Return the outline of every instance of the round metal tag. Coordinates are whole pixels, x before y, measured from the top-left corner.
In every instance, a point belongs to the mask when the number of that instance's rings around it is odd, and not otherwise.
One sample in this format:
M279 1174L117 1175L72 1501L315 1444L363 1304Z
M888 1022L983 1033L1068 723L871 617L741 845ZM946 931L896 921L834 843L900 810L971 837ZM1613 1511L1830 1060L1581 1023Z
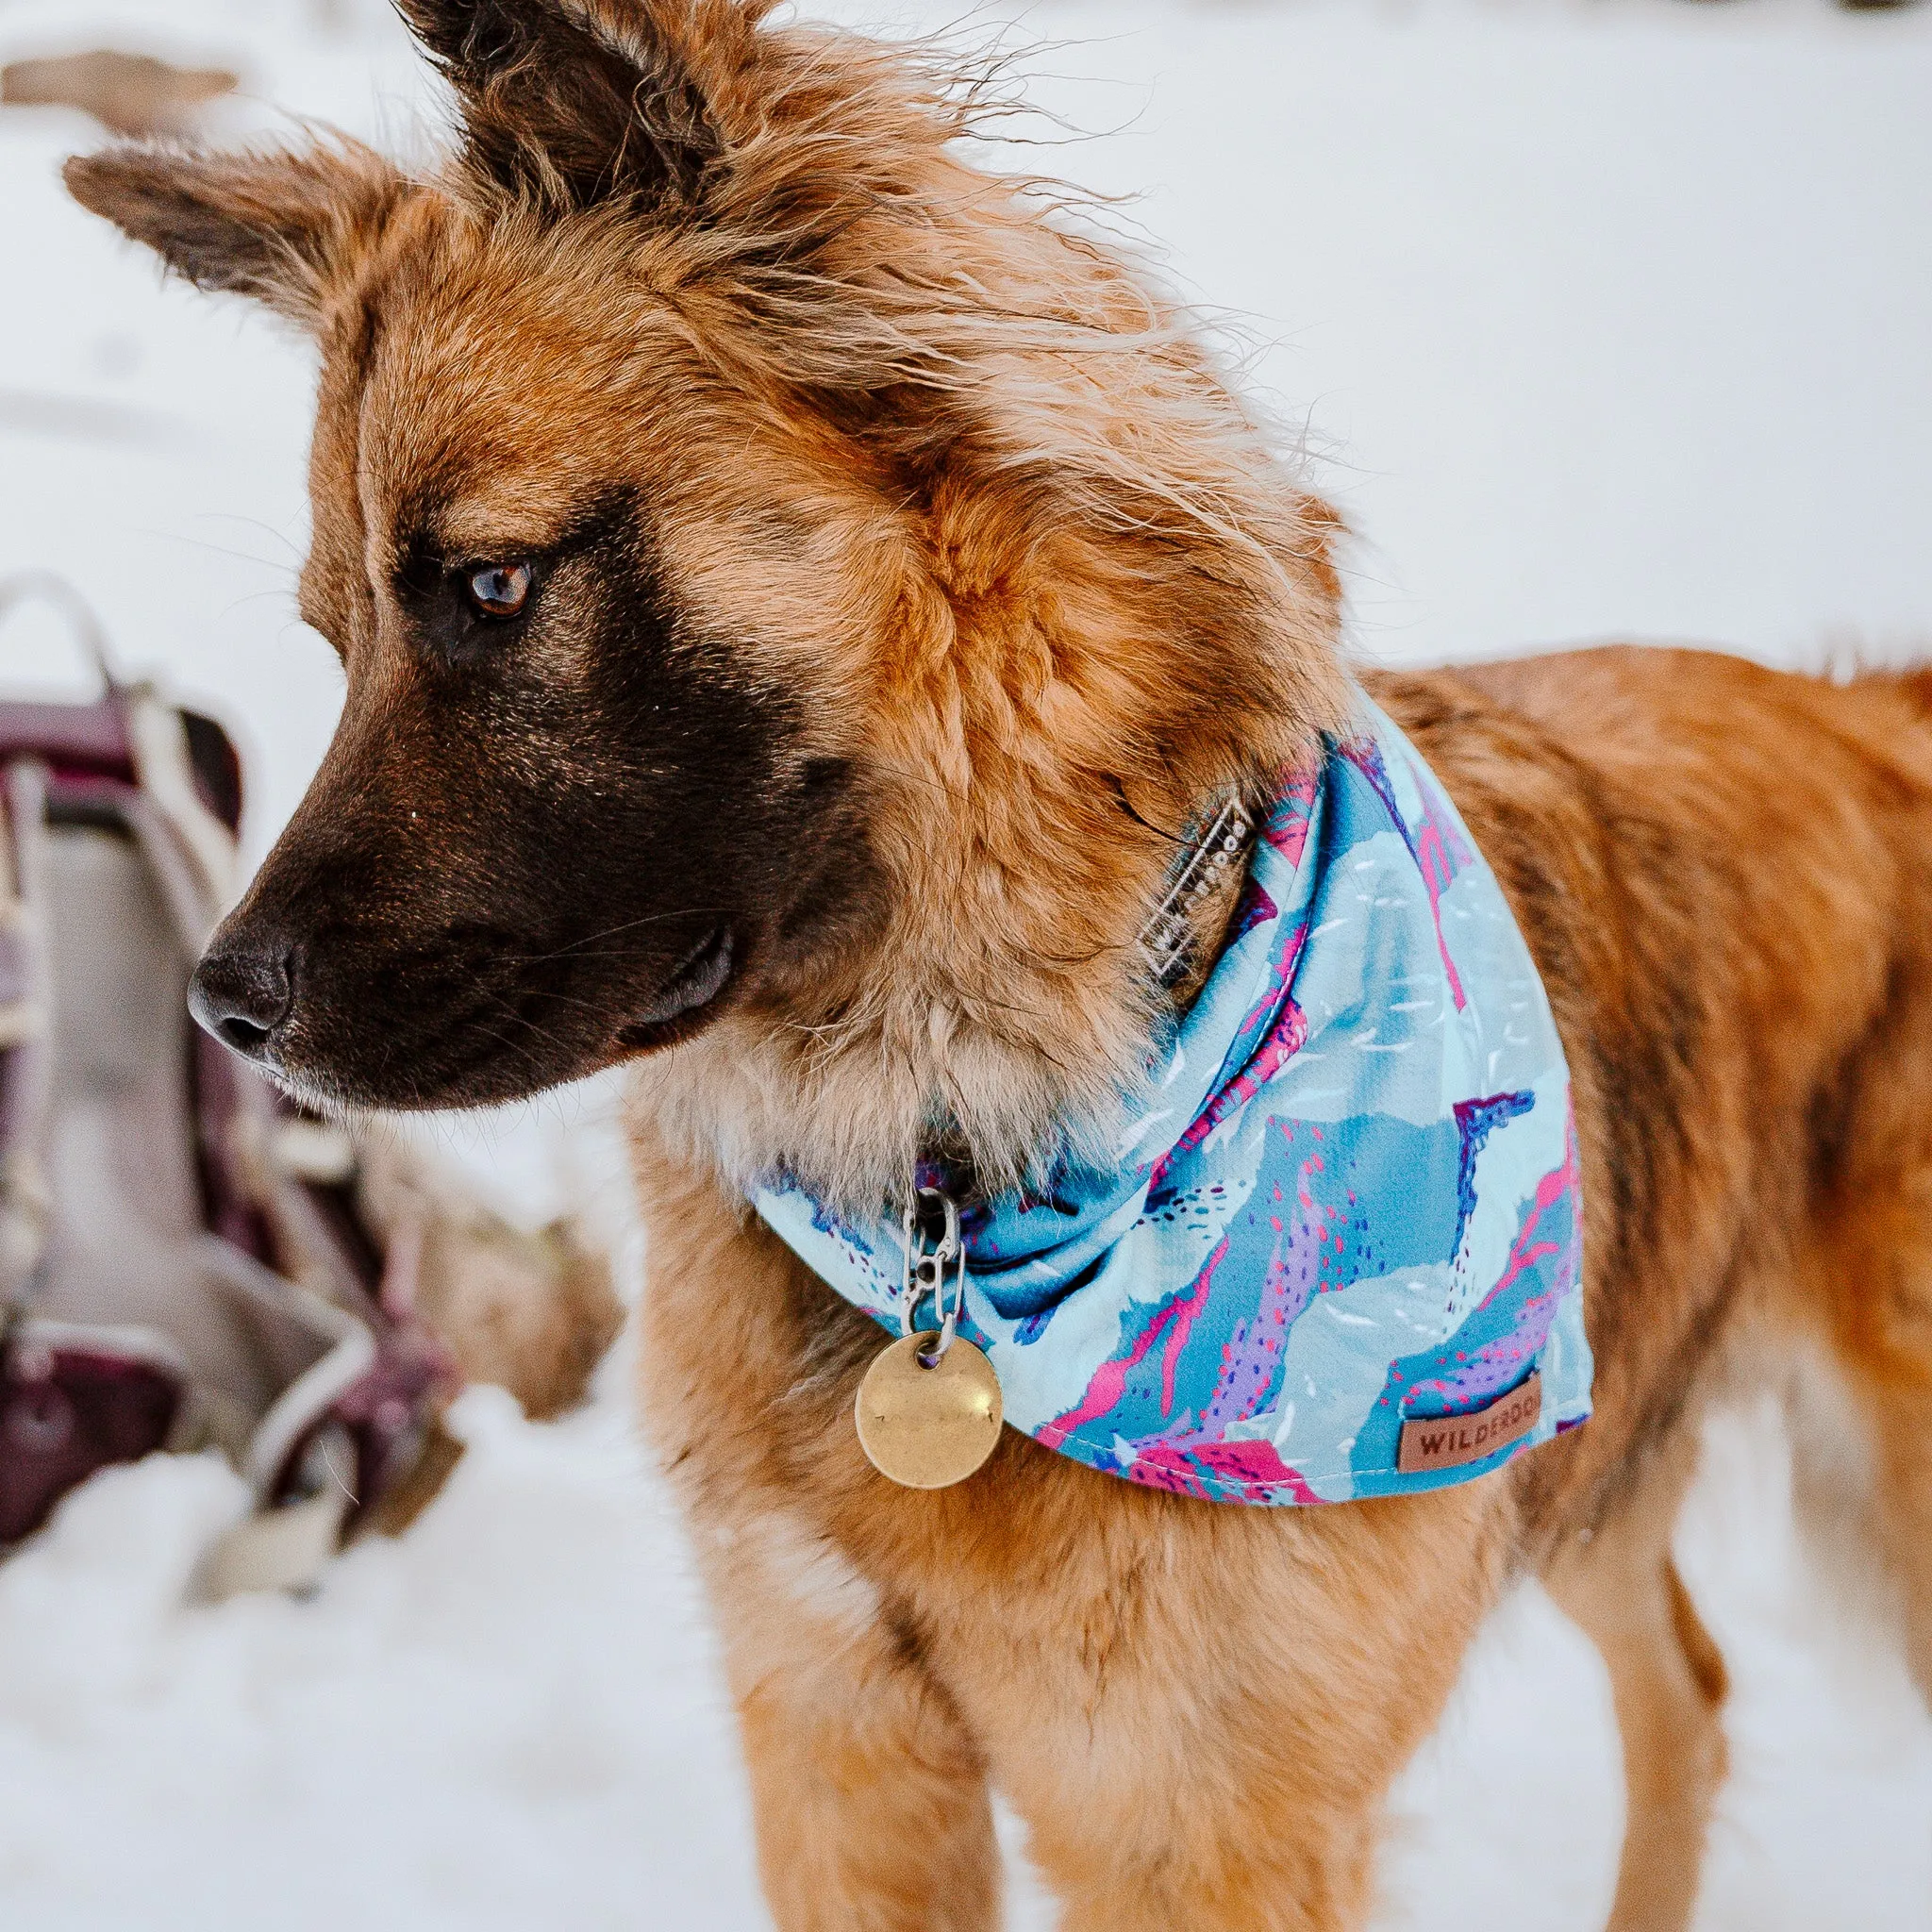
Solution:
M916 1489L941 1489L966 1479L983 1464L1000 1439L1004 1406L996 1374L983 1351L958 1336L930 1367L924 1359L941 1339L936 1331L903 1337L878 1355L860 1383L855 1404L855 1422L861 1445L872 1463L894 1483Z

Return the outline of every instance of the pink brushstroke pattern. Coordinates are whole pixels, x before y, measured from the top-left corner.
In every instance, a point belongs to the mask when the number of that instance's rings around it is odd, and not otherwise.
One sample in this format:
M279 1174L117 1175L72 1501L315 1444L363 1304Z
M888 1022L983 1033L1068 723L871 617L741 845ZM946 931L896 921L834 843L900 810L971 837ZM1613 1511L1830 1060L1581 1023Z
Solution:
M1266 1503L1281 1491L1301 1505L1318 1505L1323 1501L1297 1469L1283 1462L1274 1445L1262 1440L1229 1443L1211 1443L1189 1450L1161 1444L1141 1454L1124 1474L1134 1482L1207 1501L1232 1490L1241 1500Z
M1342 754L1377 793L1416 864L1427 893L1437 943L1457 1010L1463 1010L1468 1003L1463 983L1444 938L1440 902L1458 873L1474 861L1474 855L1451 818L1446 801L1434 786L1429 774L1411 760L1408 766L1423 804L1420 827L1412 830L1402 814L1378 743L1371 739L1341 747Z
M1035 1438L1049 1448L1058 1448L1080 1427L1108 1413L1120 1400L1131 1371L1140 1365L1164 1333L1172 1335L1163 1363L1163 1391L1171 1407L1173 1378L1179 1353L1195 1318L1206 1306L1214 1276L1227 1252L1228 1241L1224 1237L1209 1257L1188 1295L1172 1298L1155 1313L1127 1354L1110 1358L1095 1371L1079 1404L1040 1427Z
M1204 1141L1221 1123L1244 1107L1301 1049L1307 1038L1307 1016L1291 997L1282 993L1280 1009L1274 1023L1241 1071L1219 1091L1174 1145L1149 1170L1149 1190L1157 1189L1174 1161ZM1307 930L1304 926L1276 973L1285 987L1297 964Z
M1317 765L1283 774L1281 791L1261 828L1261 838L1291 866L1298 866L1304 852L1323 768Z
M1326 1225L1324 1212L1313 1204L1305 1186L1297 1191L1305 1208L1277 1241L1264 1275L1262 1293L1254 1319L1238 1321L1224 1350L1215 1388L1197 1423L1185 1416L1158 1434L1133 1441L1134 1459L1127 1472L1132 1479L1184 1493L1206 1495L1203 1473L1257 1501L1273 1490L1286 1490L1299 1502L1317 1501L1299 1473L1282 1461L1273 1444L1260 1441L1227 1441L1226 1429L1262 1412L1277 1385L1289 1331L1316 1291Z
M1441 958L1446 973L1456 1008L1459 1011L1466 1008L1467 999L1460 974L1451 955L1441 927L1441 897L1454 880L1455 873L1446 841L1455 837L1454 827L1439 824L1426 816L1413 844L1417 862L1427 892Z

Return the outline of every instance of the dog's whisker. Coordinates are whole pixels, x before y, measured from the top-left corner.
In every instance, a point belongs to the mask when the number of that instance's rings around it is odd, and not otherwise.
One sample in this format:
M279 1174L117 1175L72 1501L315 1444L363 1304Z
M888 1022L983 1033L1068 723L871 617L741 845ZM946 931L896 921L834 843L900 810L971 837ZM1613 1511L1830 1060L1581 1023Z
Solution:
M727 906L688 907L641 915L603 929L547 953L536 955L506 955L502 957L525 964L542 964L570 956L581 948L641 926L690 918L717 916L732 909Z

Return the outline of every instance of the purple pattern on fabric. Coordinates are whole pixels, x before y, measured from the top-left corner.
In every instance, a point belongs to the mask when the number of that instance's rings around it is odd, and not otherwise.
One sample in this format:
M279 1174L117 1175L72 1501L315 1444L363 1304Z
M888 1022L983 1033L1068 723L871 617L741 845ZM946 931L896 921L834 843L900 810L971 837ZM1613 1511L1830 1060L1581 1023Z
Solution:
M1474 862L1474 854L1444 808L1441 798L1419 770L1414 774L1424 803L1420 824L1412 829L1400 809L1380 746L1372 740L1360 740L1341 747L1341 754L1359 771L1383 802L1393 825L1413 856L1426 890L1439 950L1457 1010L1461 1011L1468 1004L1460 974L1441 929L1441 900L1459 873Z
M1507 1305L1518 1281L1545 1262L1554 1263L1548 1288L1522 1298L1511 1310L1505 1332L1469 1351L1452 1369L1412 1382L1407 1401L1427 1398L1457 1412L1479 1408L1521 1381L1542 1351L1561 1301L1575 1289L1574 1226L1578 1178L1574 1121L1567 1129L1564 1163L1541 1181L1517 1230L1503 1274L1473 1312L1468 1325L1491 1309Z
M1463 1235L1475 1204L1474 1175L1477 1158L1493 1127L1528 1111L1534 1096L1526 1092L1514 1092L1456 1103L1453 1110L1462 1143L1457 1176L1457 1208L1455 1253L1460 1252Z

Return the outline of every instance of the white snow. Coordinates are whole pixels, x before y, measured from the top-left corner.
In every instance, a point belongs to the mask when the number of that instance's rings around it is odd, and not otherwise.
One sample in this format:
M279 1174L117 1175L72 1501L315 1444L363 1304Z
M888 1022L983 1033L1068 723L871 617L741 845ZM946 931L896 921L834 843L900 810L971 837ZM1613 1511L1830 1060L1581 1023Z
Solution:
M1357 525L1353 622L1366 650L1403 662L1616 634L1718 640L1779 663L1932 649L1932 11L1857 18L1805 0L1274 0L1274 6L1051 0L1021 30L1061 43L1037 60L1041 97L1097 135L1051 157L1060 173L1143 198L1132 213L1203 302L1244 315L1266 342L1257 371L1324 458L1322 479ZM179 1591L199 1546L241 1504L237 1479L209 1461L163 1461L107 1475L72 1499L45 1538L0 1569L0 1921L12 1932L707 1927L759 1925L742 1781L680 1533L629 1434L620 1361L585 1414L534 1428L496 1391L472 1391L458 1412L472 1449L448 1491L408 1540L352 1552L313 1599L183 1609ZM128 668L156 667L240 724L253 765L252 851L262 851L325 745L340 695L333 659L291 613L309 397L307 351L246 310L160 287L152 265L62 201L54 165L99 138L77 115L0 110L0 569L55 567L96 600ZM1932 1929L1932 1726L1887 1633L1841 1572L1798 1551L1781 1430L1761 1408L1719 1424L1681 1537L1686 1568L1733 1665L1732 1757L1700 1920L1704 1932ZM1493 1623L1443 1726L1397 1792L1380 1927L1588 1932L1607 1906L1623 1808L1606 1688L1592 1654L1538 1591L1524 1590ZM254 98L223 110L230 132L275 126L269 102L411 145L432 97L380 0L12 0L0 9L0 58L100 43L241 64ZM458 1133L454 1145L529 1212L608 1169L608 1096L593 1090ZM22 620L0 636L6 686L76 689L86 678L54 625ZM941 0L906 0L912 25L948 19Z

